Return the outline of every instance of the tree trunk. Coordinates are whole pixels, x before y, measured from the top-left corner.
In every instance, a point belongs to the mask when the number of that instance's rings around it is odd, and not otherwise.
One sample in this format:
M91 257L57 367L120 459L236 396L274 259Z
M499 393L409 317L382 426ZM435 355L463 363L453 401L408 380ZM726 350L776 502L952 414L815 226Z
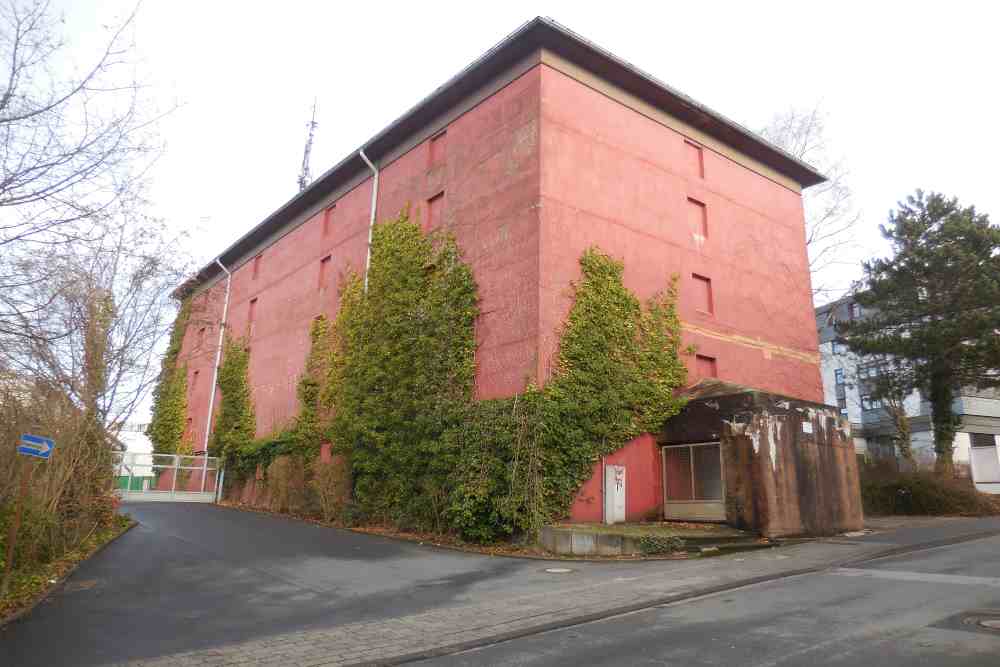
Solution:
M954 383L951 374L943 371L936 371L931 375L930 394L934 440L934 448L936 456L935 472L942 476L953 476L953 451L954 441L958 419L954 414L952 408L954 397Z

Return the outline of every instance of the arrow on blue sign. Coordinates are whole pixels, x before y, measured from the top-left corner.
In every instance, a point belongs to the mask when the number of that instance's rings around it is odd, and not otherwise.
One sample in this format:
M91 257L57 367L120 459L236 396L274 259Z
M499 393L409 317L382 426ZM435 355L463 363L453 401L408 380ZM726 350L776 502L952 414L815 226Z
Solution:
M17 450L19 454L45 459L49 459L55 444L53 440L45 437L29 434L22 434Z

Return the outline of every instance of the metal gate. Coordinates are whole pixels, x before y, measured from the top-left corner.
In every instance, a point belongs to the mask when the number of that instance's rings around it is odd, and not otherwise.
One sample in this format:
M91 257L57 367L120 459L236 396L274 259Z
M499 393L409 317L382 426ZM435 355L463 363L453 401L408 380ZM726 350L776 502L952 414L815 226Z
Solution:
M118 456L116 485L119 496L126 502L158 501L181 502L217 502L221 487L223 470L219 467L217 457L129 452L120 452Z

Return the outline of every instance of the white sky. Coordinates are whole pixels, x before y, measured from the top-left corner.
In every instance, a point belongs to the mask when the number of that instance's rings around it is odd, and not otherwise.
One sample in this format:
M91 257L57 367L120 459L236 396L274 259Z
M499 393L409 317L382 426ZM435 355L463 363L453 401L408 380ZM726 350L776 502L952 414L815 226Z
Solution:
M311 171L317 177L529 18L546 15L747 127L759 128L777 111L823 103L830 144L847 162L857 203L864 216L858 236L869 255L882 248L876 228L896 202L917 188L946 192L1000 219L1000 192L993 162L999 151L996 28L1000 12L985 2L637 2L373 2L369 3L145 0L134 33L148 81L164 108L176 100L183 105L163 122L160 131L167 152L155 166L152 198L157 212L173 225L194 230L192 250L203 264L294 195L312 98L320 100ZM86 42L98 26L132 8L131 0L56 0L55 7L64 13L71 42Z

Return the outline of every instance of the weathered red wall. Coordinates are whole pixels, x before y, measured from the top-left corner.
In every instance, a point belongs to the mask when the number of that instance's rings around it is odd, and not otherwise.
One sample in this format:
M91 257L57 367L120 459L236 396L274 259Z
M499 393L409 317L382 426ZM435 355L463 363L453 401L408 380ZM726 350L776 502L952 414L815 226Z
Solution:
M541 190L540 375L548 374L560 327L572 302L567 286L580 275L578 258L592 244L625 262L625 284L644 300L666 286L673 274L680 277L679 312L685 328L684 341L697 345L700 354L716 357L718 378L808 400L822 401L801 195L703 146L703 177L690 165L684 136L549 66L542 65ZM688 197L706 205L709 233L703 243L692 237L687 220ZM692 273L711 278L714 310L711 315L697 311ZM698 379L688 356L691 383Z
M381 169L378 220L393 218L406 206L425 223L429 199L444 191L443 206L434 226L445 226L455 235L478 281L482 314L477 324L477 394L483 398L512 395L534 379L536 364L538 257L538 163L539 70L535 67L448 125L444 161L432 164L428 140ZM363 272L371 196L370 178L337 200L327 237L323 235L323 213L318 214L263 251L258 276L253 278L252 260L234 270L228 324L232 335L247 334L249 301L257 297L249 369L259 435L267 433L289 422L297 412L296 385L308 351L310 325L318 314L336 314L339 282L346 271ZM195 298L195 314L185 336L180 358L188 367L189 386L188 403L195 449L201 449L218 329L211 324L221 316L223 284L218 282L210 291ZM320 260L330 254L330 285L319 290ZM199 328L207 326L203 342L199 345ZM195 387L190 384L196 369L200 373Z
M429 140L382 168L378 208L381 221L408 205L425 222L428 217L428 200L444 191L443 203L435 209L434 226L444 225L454 233L479 283L482 315L477 323L477 395L482 398L508 396L548 377L560 329L571 304L571 282L579 277L579 256L592 244L625 261L625 284L643 299L665 287L672 275L680 276L680 311L686 342L695 344L700 354L715 357L718 378L808 400L822 400L800 193L703 146L703 175L692 169L684 136L546 65L539 65L448 125L443 163L432 163ZM258 298L251 342L250 374L259 435L286 424L298 410L295 387L307 353L310 325L315 315L336 313L338 282L344 271L363 269L371 188L370 178L337 200L328 234L324 237L322 212L263 251L258 277L249 262L234 271L229 323L231 333L245 334L250 299ZM217 329L210 324L221 312L222 283L195 299L196 313L185 337L181 358L200 378L189 390L190 430L198 450L203 437ZM661 503L659 455L650 440L642 439L619 452L628 467L630 518L642 516ZM688 197L706 204L709 234L705 240L694 239L688 225ZM586 501L599 491L600 479L588 481L574 507L573 518L600 516L600 504ZM699 312L692 273L711 278L713 313ZM331 254L330 286L318 289L320 259ZM198 330L204 325L207 331L200 346Z
M659 447L651 434L644 434L631 441L624 447L606 457L604 462L608 465L624 465L626 469L626 521L636 521L654 519L663 514L663 489ZM602 464L598 461L594 464L592 477L582 486L571 507L570 520L580 522L602 522L603 514Z

